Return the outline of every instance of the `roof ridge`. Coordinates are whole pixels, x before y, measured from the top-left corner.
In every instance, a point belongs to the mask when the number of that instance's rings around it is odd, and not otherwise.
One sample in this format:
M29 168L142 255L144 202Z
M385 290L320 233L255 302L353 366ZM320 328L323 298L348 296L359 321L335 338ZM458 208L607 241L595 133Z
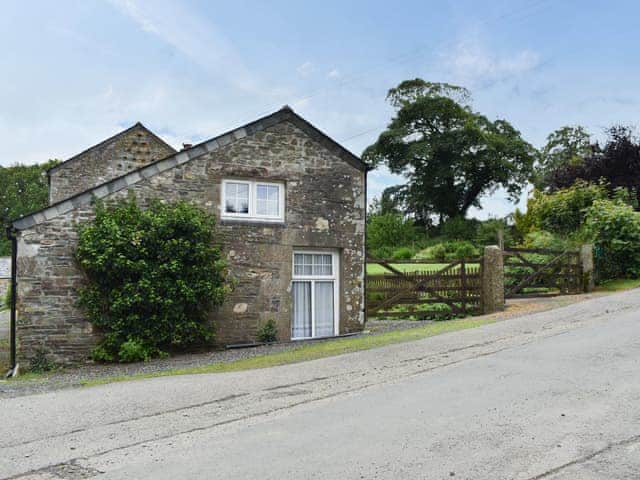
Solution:
M68 212L80 206L89 204L94 198L102 198L151 177L225 146L231 143L280 123L286 120L290 120L311 137L321 142L323 146L359 170L366 172L369 168L366 163L294 112L289 106L239 127L202 142L191 147L150 163L103 183L10 222L13 228L20 230L30 227Z

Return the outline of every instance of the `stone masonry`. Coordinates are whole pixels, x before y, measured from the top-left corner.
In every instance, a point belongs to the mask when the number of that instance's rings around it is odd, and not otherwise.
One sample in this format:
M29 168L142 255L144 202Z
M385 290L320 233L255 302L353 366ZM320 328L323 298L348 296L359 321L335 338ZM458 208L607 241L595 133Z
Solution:
M285 222L276 224L233 222L223 220L218 226L219 240L228 259L235 289L220 308L211 314L216 326L217 342L221 345L255 340L257 329L270 318L276 320L279 340L290 339L292 257L294 249L334 249L339 252L340 268L339 328L341 334L361 330L364 323L364 245L366 168L344 160L344 151L328 143L320 133L287 108L233 132L129 174L94 190L91 194L111 202L133 193L142 204L153 198L190 201L220 217L222 178L242 178L285 182ZM81 196L15 223L18 233L18 322L19 358L23 363L41 349L56 363L66 364L86 361L99 337L76 304L77 290L85 280L74 259L78 225L94 218L89 200Z
M174 149L147 129L142 124L138 123L130 128L116 135L54 167L48 171L49 181L49 197L50 203L55 203L127 173L142 166L175 153Z

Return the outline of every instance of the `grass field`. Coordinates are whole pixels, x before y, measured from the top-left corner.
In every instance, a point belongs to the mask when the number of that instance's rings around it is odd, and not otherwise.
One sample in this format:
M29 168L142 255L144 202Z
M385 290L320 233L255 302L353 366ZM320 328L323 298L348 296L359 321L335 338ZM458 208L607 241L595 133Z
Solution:
M436 271L444 268L450 263L430 263L426 264L390 264L395 268L403 272L428 271ZM374 275L378 274L391 273L379 264L373 264L369 263L367 266L367 274ZM478 266L478 264L466 264L470 266ZM460 269L457 265L453 270Z

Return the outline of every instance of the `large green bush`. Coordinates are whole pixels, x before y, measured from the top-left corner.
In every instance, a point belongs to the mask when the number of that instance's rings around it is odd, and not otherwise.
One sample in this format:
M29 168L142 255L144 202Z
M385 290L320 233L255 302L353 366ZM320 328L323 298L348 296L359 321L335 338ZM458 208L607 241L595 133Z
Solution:
M597 200L607 199L608 195L606 184L590 184L583 182L577 182L573 186L548 194L536 190L533 195L528 201L526 214L516 215L516 225L523 237L533 230L542 230L561 235L572 235L579 231L584 223L587 209Z
M104 338L94 352L94 359L104 361L137 361L208 342L213 338L213 330L208 321L208 314L213 306L221 303L228 288L225 283L226 267L219 248L215 246L215 219L197 207L185 202L166 204L159 201L151 201L147 209L140 209L133 197L112 206L95 205L96 215L95 221L80 228L76 257L88 280L87 286L80 290L80 304L85 310L89 321L104 332Z
M447 220L441 227L441 235L449 240L459 240L457 241L465 240L469 241L474 240L477 234L480 222L475 219L468 219L458 216Z
M367 224L367 247L370 252L386 247L394 248L411 245L417 238L416 231L413 222L398 214L390 213L385 214L377 214L369 216Z
M586 236L594 243L596 274L599 280L604 280L623 277L629 277L636 278L640 277L640 212L636 212L631 206L620 201L598 200L587 210L586 216L585 229Z

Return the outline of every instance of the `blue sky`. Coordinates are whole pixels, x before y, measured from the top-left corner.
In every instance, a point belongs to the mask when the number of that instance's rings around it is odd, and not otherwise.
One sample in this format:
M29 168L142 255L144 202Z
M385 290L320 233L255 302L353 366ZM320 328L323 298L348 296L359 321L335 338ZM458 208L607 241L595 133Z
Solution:
M373 142L393 114L385 102L386 91L404 79L415 77L464 85L472 91L474 108L492 118L506 118L533 144L541 147L548 133L565 124L584 124L597 138L606 126L618 122L636 125L640 100L640 63L637 52L640 41L640 3L629 1L516 0L512 1L322 1L236 1L232 2L146 0L3 2L0 29L0 164L29 163L70 156L139 120L174 145L204 140L287 104L356 154ZM482 201L484 208L470 213L480 218L503 215L514 209L500 190ZM378 170L370 175L370 195L378 195L385 186L401 183L403 179Z

